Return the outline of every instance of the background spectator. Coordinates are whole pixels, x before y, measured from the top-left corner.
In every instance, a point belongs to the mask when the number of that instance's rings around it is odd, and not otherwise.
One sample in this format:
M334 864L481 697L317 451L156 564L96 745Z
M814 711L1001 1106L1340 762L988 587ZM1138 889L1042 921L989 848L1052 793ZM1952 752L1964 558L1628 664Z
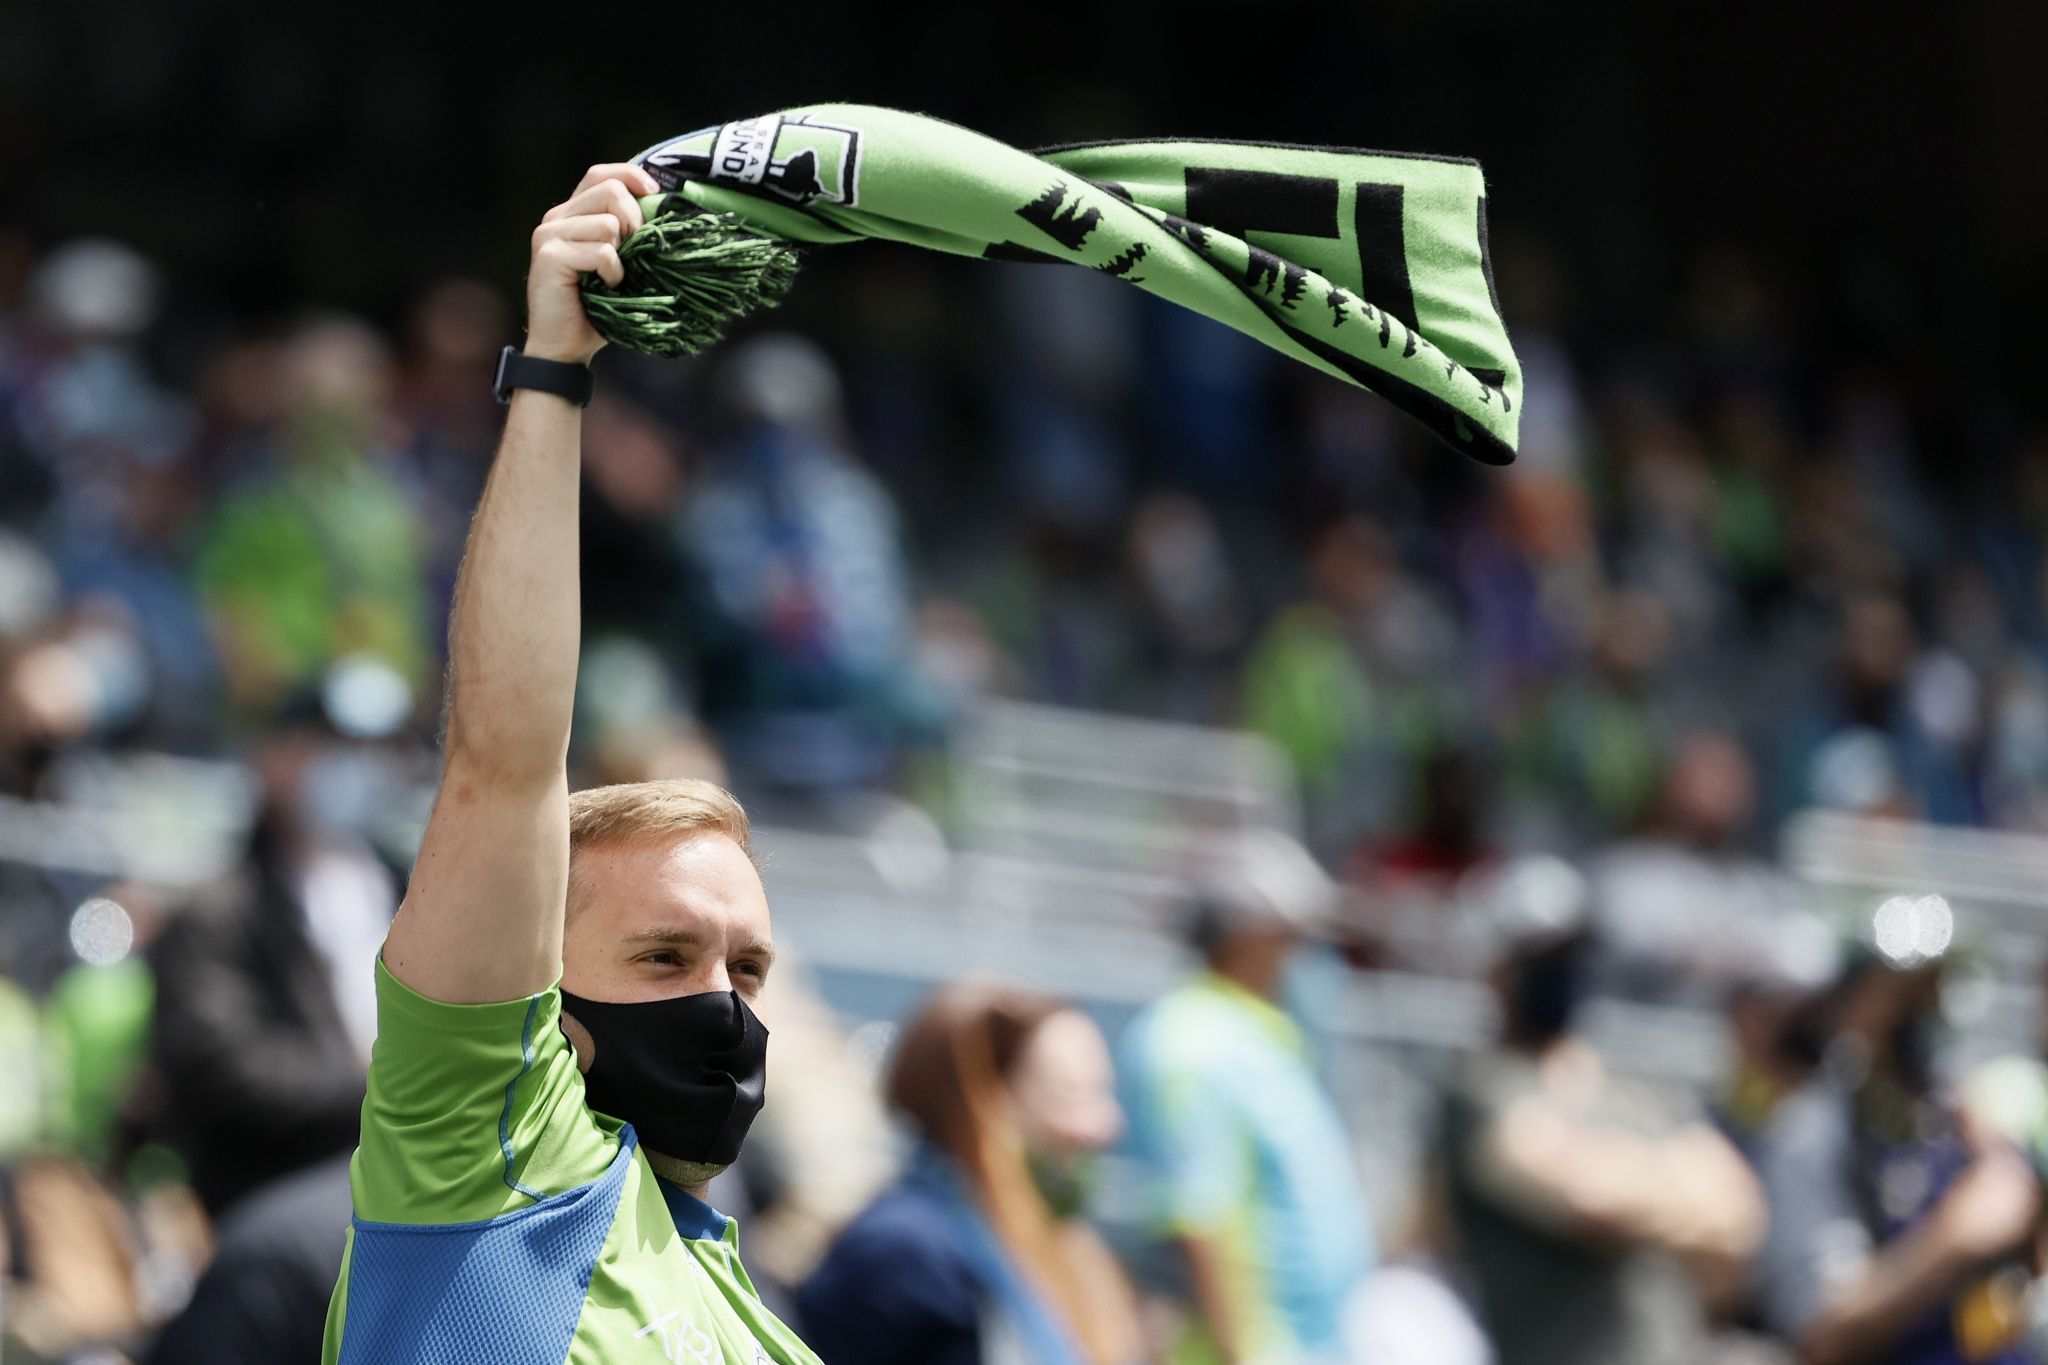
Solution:
M1303 849L1275 836L1228 850L1192 908L1190 932L1204 968L1134 1020L1119 1047L1132 1122L1131 1149L1148 1184L1148 1231L1170 1245L1169 1269L1193 1310L1175 1357L1347 1359L1346 1322L1373 1258L1370 1222L1340 1119L1317 1078L1302 1032L1280 1007L1289 959L1328 914L1332 889Z
M1574 1032L1574 1017L1585 991L1590 943L1585 882L1559 860L1532 857L1499 871L1489 895L1498 947L1491 979L1500 1001L1499 1045L1472 1060L1448 1094L1441 1142L1455 1246L1474 1278L1480 1309L1502 1365L1578 1362L1686 1362L1707 1359L1711 1302L1740 1288L1766 1219L1760 1190L1730 1144L1697 1119L1651 1092L1616 1082Z
M1095 1158L1121 1131L1106 1043L1088 1017L1051 999L996 985L962 984L942 990L907 1027L887 1082L890 1104L913 1124L921 1141L901 1182L850 1223L802 1292L798 1305L808 1344L836 1360L972 1365L982 1361L1125 1363L1143 1356L1135 1300L1107 1248L1083 1221Z
M302 694L278 718L251 758L262 783L261 804L245 856L228 875L175 917L151 953L155 981L154 1066L163 1084L165 1135L190 1165L193 1188L216 1217L250 1191L354 1145L375 1018L374 996L365 987L365 964L373 964L398 900L394 877L353 823L367 800L373 812L380 793L361 790L363 743L336 732L321 694Z
M1998 1135L1973 1130L1933 1081L1929 1036L1936 1023L1943 966L1939 955L1865 953L1849 965L1834 994L1834 1032L1825 1066L1805 1088L1782 1103L1761 1144L1759 1165L1773 1216L1758 1268L1759 1297L1767 1322L1815 1362L1926 1362L1969 1358L2024 1361L2003 1325L1970 1310L2000 1261L2028 1252L2042 1203L2039 1184L2024 1158Z
M212 1260L180 1314L165 1326L145 1358L146 1365L198 1365L226 1358L246 1360L316 1360L320 1352L324 1317L343 1258L350 1215L347 1157L332 1157L268 1184L241 1202L221 1224Z
M1655 823L1644 837L1614 845L1595 858L1591 878L1606 988L1645 1000L1716 999L1785 932L1793 893L1781 874L1748 851L1743 842L1755 805L1755 778L1749 761L1735 741L1715 733L1695 733L1679 743L1663 775Z

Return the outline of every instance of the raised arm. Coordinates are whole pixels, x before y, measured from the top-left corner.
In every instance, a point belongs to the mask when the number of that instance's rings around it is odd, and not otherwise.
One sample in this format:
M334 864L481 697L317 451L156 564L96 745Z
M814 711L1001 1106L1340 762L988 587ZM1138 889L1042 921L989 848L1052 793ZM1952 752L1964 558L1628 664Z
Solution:
M1992 1142L1951 1185L1929 1215L1901 1235L1870 1250L1858 1268L1852 1243L1845 1259L1840 1227L1855 1226L1851 1209L1826 1218L1827 1186L1841 1184L1840 1172L1817 1169L1819 1163L1799 1152L1773 1152L1765 1171L1777 1209L1797 1209L1802 1216L1780 1219L1761 1265L1765 1320L1794 1341L1801 1360L1816 1365L1848 1365L1892 1359L1902 1334L1958 1295L1975 1277L1989 1276L2000 1259L2022 1252L2035 1229L2043 1198L2028 1160L2009 1147Z
M518 390L473 525L457 585L450 629L450 702L441 785L407 893L384 946L384 963L400 982L430 998L454 1004L512 999L544 989L560 972L568 854L566 762L580 635L577 521L581 415L576 405L548 393ZM578 277L589 270L616 284L621 274L616 244L642 222L635 195L657 192L652 178L635 166L593 166L570 199L550 210L532 237L526 354L586 364L603 344L582 312Z
M1593 1240L1659 1246L1684 1256L1700 1267L1732 1272L1746 1265L1763 1233L1766 1212L1760 1188L1734 1147L1702 1124L1655 1138L1578 1121L1545 1098L1530 1097L1512 1104L1481 1137L1477 1174L1498 1200L1536 1222Z

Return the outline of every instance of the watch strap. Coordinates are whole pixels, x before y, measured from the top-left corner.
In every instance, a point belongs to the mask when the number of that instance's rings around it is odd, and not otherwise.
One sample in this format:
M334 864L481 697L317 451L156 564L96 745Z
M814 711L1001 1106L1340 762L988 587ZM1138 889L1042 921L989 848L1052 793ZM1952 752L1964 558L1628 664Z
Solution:
M533 389L557 395L581 407L587 407L594 392L594 376L587 365L563 362L525 355L516 347L508 345L501 351L492 390L499 403L509 403L513 391L522 388Z

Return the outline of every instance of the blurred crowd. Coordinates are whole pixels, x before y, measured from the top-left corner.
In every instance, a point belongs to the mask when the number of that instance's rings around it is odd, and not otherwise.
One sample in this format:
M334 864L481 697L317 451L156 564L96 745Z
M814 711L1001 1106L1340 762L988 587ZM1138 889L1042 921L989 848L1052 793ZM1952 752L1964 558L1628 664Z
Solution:
M954 819L948 736L986 698L1009 697L1257 731L1292 762L1305 839L1191 881L1177 920L1197 964L1186 981L1111 1039L1075 1004L987 981L948 986L906 1027L877 1087L814 998L778 1002L777 1049L836 1109L779 1123L718 1196L745 1214L758 1279L831 1362L1444 1362L1941 1361L2026 1359L2048 1092L2031 1057L1951 1085L1933 1061L1949 935L1926 900L1846 930L1817 920L1769 855L1783 822L1808 807L2048 834L2048 438L2019 442L1968 481L1931 469L1888 375L1820 372L1785 341L1795 298L1740 256L1701 259L1662 348L1614 355L1568 334L1561 267L1537 246L1506 244L1499 274L1527 384L1521 461L1503 472L1461 466L1371 396L1319 379L1234 333L1087 272L871 259L818 285L830 315L748 335L699 363L606 355L584 433L584 652L571 771L580 784L692 775L728 782L767 828L841 829L879 792ZM487 380L517 321L502 290L470 278L433 281L390 329L338 312L249 321L193 304L141 256L110 240L41 246L0 231L0 1056L0 1324L8 1360L311 1360L347 1217L346 1170L375 1020L368 963L398 900L433 780L448 597L500 422ZM1370 1208L1289 983L1307 944L1346 961L1485 983L1498 1030L1443 1083L1432 1164L1407 1208ZM1709 1096L1615 1080L1574 1027L1591 994L1724 1018L1732 1069ZM198 785L223 812L220 863L127 837ZM865 1103L872 1161L818 1139Z

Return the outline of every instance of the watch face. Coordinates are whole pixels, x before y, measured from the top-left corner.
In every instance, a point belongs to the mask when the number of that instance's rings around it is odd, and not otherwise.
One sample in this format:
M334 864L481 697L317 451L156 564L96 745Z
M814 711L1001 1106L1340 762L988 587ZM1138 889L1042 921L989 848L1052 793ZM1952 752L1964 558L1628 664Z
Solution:
M580 406L588 406L594 389L594 380L588 366L524 356L516 347L507 346L501 353L492 392L500 403L508 403L514 389L529 388L556 395Z
M501 350L492 384L492 394L500 404L509 404L510 390L507 384L507 370L512 357L518 354L517 348L508 345Z

